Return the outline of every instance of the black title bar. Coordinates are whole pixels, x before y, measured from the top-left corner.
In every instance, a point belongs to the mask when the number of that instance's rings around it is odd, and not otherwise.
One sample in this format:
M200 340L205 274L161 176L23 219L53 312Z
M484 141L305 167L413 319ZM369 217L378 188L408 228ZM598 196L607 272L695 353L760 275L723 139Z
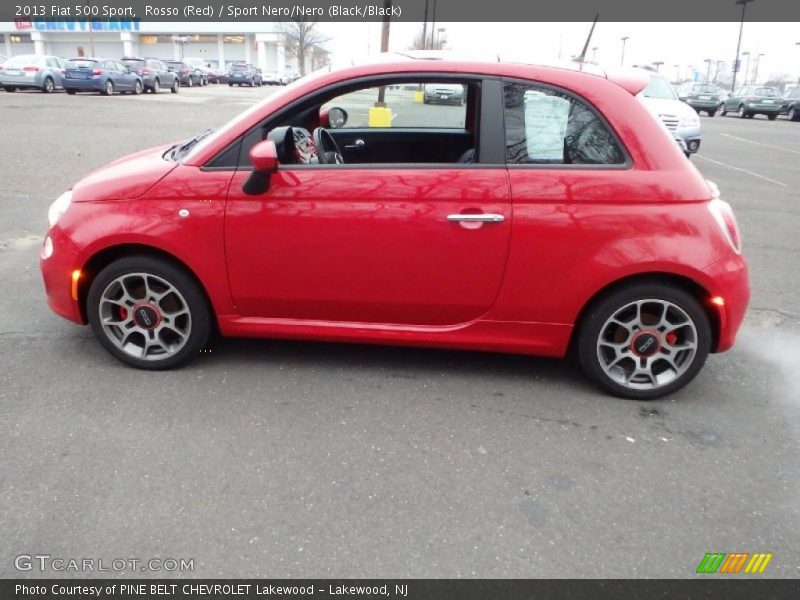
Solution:
M440 22L520 22L591 21L598 13L602 22L738 22L742 16L742 5L732 0L426 0L306 0L4 0L0 4L0 21L115 21L249 22L295 20L313 20L333 22L380 22L388 14L393 21L420 22L428 19ZM745 10L747 21L776 22L800 21L800 2L793 0L748 0Z

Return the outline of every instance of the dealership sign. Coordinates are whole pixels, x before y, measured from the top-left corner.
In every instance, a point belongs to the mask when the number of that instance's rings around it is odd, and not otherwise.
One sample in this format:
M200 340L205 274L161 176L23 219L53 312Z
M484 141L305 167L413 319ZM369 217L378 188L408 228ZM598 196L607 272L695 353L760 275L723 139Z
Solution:
M21 30L34 29L40 31L76 31L81 32L90 31L139 31L140 27L140 23L138 19L130 20L84 21L65 21L61 20L51 21L33 21L29 19L18 19L14 21L16 29Z

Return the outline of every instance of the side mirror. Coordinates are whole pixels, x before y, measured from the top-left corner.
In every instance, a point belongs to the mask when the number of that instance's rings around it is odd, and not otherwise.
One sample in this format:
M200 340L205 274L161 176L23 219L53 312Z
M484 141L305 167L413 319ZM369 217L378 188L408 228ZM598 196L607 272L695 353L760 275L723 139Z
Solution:
M348 113L343 109L339 107L330 108L328 117L331 128L335 129L344 127L346 125L348 118Z
M271 175L278 170L278 165L277 150L274 141L269 139L260 142L253 146L249 154L253 166L253 170L250 176L243 185L242 190L249 195L258 195L266 192L269 188Z

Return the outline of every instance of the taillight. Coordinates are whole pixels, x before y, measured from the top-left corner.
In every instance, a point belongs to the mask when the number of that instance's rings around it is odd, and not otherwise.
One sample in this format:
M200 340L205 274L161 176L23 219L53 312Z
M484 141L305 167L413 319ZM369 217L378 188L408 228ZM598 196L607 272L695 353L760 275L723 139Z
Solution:
M712 199L708 205L710 212L721 228L726 238L736 253L740 253L741 249L741 238L737 222L731 206L726 202L717 197Z
M93 69L92 71L92 75L94 76L98 76L102 74L102 73L101 69Z
M140 70L141 75L142 74L146 74L151 72L151 69L147 67L145 67Z
M181 74L185 74L184 75L189 73L189 70L188 69L184 69L180 71Z
M22 70L28 72L37 72L39 71L39 67L35 66L27 66L22 68Z
M758 100L759 99L755 97L751 97L746 99L746 102L754 102Z

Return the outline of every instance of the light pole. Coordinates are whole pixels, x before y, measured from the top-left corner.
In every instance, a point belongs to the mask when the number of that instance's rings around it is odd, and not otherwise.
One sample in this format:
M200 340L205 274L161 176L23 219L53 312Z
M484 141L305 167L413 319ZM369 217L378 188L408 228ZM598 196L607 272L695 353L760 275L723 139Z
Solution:
M624 66L625 49L627 40L629 39L629 36L623 36L622 38L621 36L622 45L621 62L620 64Z
M719 76L722 66L724 66L724 61L722 60L717 60L716 63L714 82L716 85L716 82L719 77Z
M757 86L757 79L760 62L761 58L766 54L762 53L759 53L761 54L758 54L755 60L753 79L753 84Z
M657 73L658 72L660 71L660 66L664 64L664 62L662 61L655 61L651 64L655 65Z
M705 80L707 84L710 80L710 70L712 59L707 58L702 62L706 63L707 69Z
M733 92L736 87L736 77L739 70L739 57L741 42L745 14L746 4L755 0L736 0L736 4L742 5L742 11L741 15L740 28L737 45L736 56L733 69L732 90Z
M436 45L437 47L441 43L441 34L445 32L447 28L438 28L436 31L437 35L436 36ZM437 50L441 49L442 48L435 47L433 48Z
M747 85L749 76L750 54L752 54L748 51L749 52L743 52L742 55L747 57L746 62L746 69L744 81L744 85Z

